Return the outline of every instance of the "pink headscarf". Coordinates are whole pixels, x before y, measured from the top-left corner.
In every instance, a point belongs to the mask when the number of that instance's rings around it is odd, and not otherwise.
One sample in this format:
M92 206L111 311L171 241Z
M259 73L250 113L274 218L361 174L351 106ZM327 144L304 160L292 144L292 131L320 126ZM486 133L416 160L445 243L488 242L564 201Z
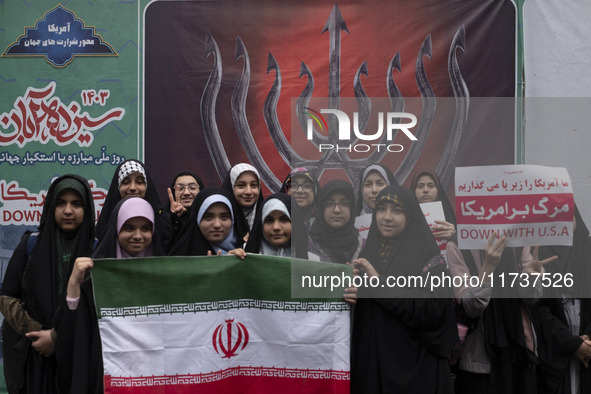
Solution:
M137 217L142 217L148 219L152 224L152 234L154 234L155 227L154 212L152 206L147 201L142 198L136 197L132 197L123 202L119 210L117 221L117 235L121 230L121 229L127 220ZM152 245L150 245L141 253L135 256L131 255L121 248L119 243L117 242L116 248L117 254L117 258L140 257L147 257L152 255Z

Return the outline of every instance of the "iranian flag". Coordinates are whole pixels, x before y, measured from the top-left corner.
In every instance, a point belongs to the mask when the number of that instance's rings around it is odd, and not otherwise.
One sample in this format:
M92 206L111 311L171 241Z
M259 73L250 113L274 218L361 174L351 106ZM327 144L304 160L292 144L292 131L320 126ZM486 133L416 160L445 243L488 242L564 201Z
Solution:
M350 376L349 359L350 325L350 308L340 297L301 299L291 297L291 281L299 281L292 275L293 265L311 275L321 276L336 265L249 254L244 261L232 256L194 257L171 257L117 260L111 259L97 260L93 272L96 305L102 344L106 393L274 393L278 391L290 393L348 393Z

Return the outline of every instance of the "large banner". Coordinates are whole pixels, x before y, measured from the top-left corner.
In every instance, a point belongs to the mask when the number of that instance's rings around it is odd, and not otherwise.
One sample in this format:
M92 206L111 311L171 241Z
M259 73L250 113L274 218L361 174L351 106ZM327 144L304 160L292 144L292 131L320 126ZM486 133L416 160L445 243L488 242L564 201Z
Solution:
M354 1L340 2L307 0L295 2L260 1L224 2L217 1L153 2L145 10L145 120L146 160L159 183L169 185L174 174L187 168L198 169L207 184L218 184L231 165L245 161L255 164L261 170L264 184L275 192L294 164L318 168L321 178L342 177L354 181L367 161L381 162L392 168L399 183L406 183L416 168L438 169L445 185L451 185L454 165L513 164L514 117L512 97L515 93L515 7L511 2L413 1ZM328 131L316 126L313 140L301 149L289 143L306 133L308 119L321 108L342 109L352 101L354 107L348 114L353 127L353 112L359 113L361 131L373 135L382 117L376 103L380 98L388 103L387 112L408 112L416 116L418 124L410 130L418 139L413 143L400 131L390 144L402 144L402 150L378 152L374 147L368 152L362 149L318 152L318 144L335 141L336 125L334 116L325 115ZM325 98L327 107L321 107L313 100Z
M334 270L334 264L316 263L312 266L304 261L249 254L243 262L234 256L189 258L159 258L112 260L98 260L93 271L93 281L103 352L106 393L142 392L209 393L275 393L279 386L284 393L318 392L327 393L348 393L350 376L350 308L341 297L305 299L291 298L292 265L305 265L307 273L319 275Z

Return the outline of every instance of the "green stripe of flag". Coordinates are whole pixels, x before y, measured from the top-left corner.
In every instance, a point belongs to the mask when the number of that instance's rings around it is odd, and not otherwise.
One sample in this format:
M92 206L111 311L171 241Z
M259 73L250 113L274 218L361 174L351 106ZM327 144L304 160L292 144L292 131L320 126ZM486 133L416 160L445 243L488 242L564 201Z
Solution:
M97 259L92 273L97 310L104 308L118 308L161 305L185 304L195 302L202 303L241 299L303 302L308 301L325 302L342 301L343 288L338 288L329 294L326 288L319 288L319 298L302 298L292 299L292 283L301 284L301 275L332 276L351 275L351 267L344 265L259 255L249 255L243 261L234 256L188 257L158 257L138 259ZM317 294L306 292L307 296L313 297Z

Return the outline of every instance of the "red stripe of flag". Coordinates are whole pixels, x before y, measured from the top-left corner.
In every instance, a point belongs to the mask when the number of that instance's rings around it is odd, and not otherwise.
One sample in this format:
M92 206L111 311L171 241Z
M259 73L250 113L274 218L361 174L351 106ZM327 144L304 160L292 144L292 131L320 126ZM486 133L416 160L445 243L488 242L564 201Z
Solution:
M232 376L221 380L204 383L198 383L155 385L143 385L155 382L149 378L126 378L124 382L135 386L125 387L111 387L107 384L113 384L117 380L105 375L105 394L191 394L197 392L201 394L238 393L276 394L280 386L282 393L293 394L307 393L348 394L350 390L350 382L348 378L343 380L329 379L313 379L305 377L244 376Z

